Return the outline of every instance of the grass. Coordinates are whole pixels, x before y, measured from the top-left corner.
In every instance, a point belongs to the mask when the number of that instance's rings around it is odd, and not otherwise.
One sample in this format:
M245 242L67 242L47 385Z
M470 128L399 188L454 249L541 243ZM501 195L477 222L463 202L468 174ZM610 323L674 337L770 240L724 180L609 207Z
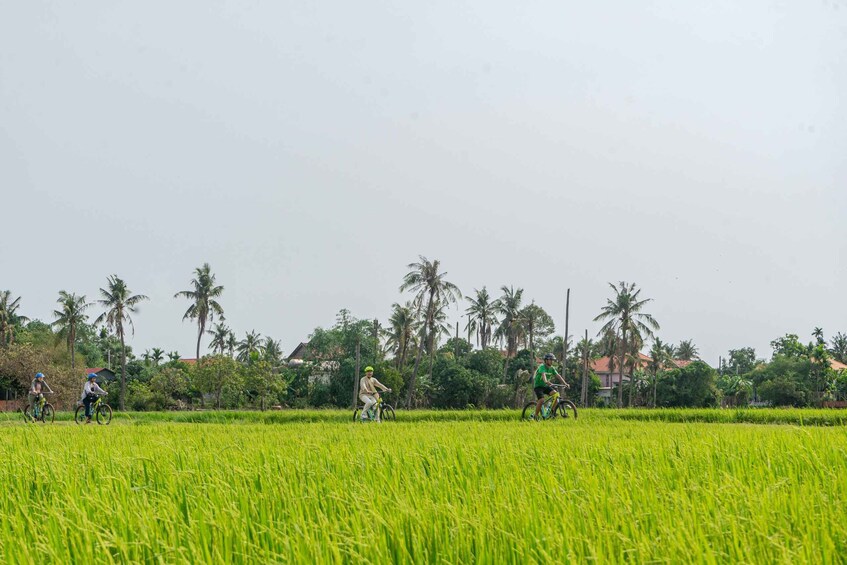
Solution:
M107 426L78 426L66 421L47 426L7 422L0 435L0 479L6 491L0 502L0 558L7 562L178 563L213 562L431 562L520 563L546 561L757 563L833 562L847 551L847 431L843 427L730 425L697 422L631 421L628 412L595 410L569 421L521 423L513 412L399 413L400 422L378 426L349 423L345 412L129 414ZM185 419L201 414L206 425L194 425ZM704 413L688 410L687 417L705 418ZM683 419L671 410L665 417Z

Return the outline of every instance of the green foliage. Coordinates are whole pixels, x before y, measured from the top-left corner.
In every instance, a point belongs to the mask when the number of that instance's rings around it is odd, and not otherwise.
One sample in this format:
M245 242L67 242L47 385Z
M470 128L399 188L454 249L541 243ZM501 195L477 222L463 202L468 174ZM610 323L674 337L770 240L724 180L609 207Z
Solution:
M802 344L799 340L797 334L786 334L785 336L775 339L770 344L773 350L773 357L799 358L808 356L809 352L808 347Z
M720 393L717 387L717 372L702 361L696 361L682 368L671 370L659 376L657 384L657 405L669 407L708 407L717 405L720 398Z
M243 391L243 383L240 365L230 357L221 355L205 356L193 367L192 378L198 391L213 398L215 406L219 408L223 406L237 406Z

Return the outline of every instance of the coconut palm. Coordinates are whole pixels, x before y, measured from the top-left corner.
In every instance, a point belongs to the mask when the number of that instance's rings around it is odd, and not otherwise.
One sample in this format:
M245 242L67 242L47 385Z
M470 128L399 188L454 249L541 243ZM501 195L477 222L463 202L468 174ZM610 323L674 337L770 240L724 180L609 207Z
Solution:
M647 367L653 381L652 406L656 408L657 396L657 383L659 374L668 369L675 367L671 353L668 349L667 345L662 342L660 338L656 337L650 351L650 360Z
M830 347L829 351L835 360L841 363L847 363L847 334L839 332L830 340Z
M263 359L271 364L272 367L276 367L281 363L282 353L280 341L274 340L270 337L266 337L260 348L260 354Z
M628 283L621 281L617 287L610 282L609 285L615 293L614 299L607 299L607 304L602 308L600 313L593 321L606 321L598 335L602 335L608 332L620 333L624 347L620 347L618 369L620 373L620 384L618 388L618 408L622 406L623 398L622 385L623 381L624 361L627 339L636 331L640 337L651 337L654 330L658 330L660 326L652 316L642 311L643 307L653 299L639 299L640 291L634 283ZM632 394L632 388L630 388L630 402Z
M107 289L99 288L102 298L98 302L105 310L95 321L95 325L103 323L117 334L121 343L121 385L119 405L122 411L125 407L126 385L126 363L125 324L129 325L134 336L134 325L130 315L138 312L138 305L149 297L143 295L133 295L124 281L115 275L107 278Z
M250 355L255 352L258 352L262 336L254 330L245 334L245 339L238 342L236 348L238 352L237 360L245 363L250 360Z
M59 337L65 338L71 358L72 370L75 370L75 345L78 327L88 319L88 316L84 313L92 304L86 302L86 297L83 295L80 296L61 290L57 301L60 305L60 309L54 310L53 314L56 319L50 324L59 328Z
M183 320L189 319L198 321L198 334L196 350L196 359L200 359L200 344L208 321L214 321L214 316L218 315L220 319L224 319L223 309L215 299L222 295L224 287L215 284L215 275L211 273L209 264L205 263L200 267L195 269L195 277L191 281L192 289L178 292L173 296L177 298L186 298L193 301L184 314Z
M499 324L495 332L495 336L506 341L507 357L513 357L517 352L517 345L523 329L520 316L523 290L522 288L515 289L504 285L500 288L503 294L498 300L498 304L495 310L501 317Z
M693 340L682 340L676 348L672 350L676 359L687 361L692 361L699 358L699 353L698 348L694 345Z
M228 353L230 357L234 357L236 350L238 346L238 341L234 333L235 332L230 331L226 341L226 346Z
M226 349L231 331L226 325L220 322L214 326L212 330L208 330L208 332L212 337L209 347L212 351L223 355L225 349Z
M16 314L20 304L21 297L12 300L10 290L0 291L0 346L10 345L14 342L15 326L21 323L29 322L29 318Z
M493 328L498 322L496 315L500 303L499 300L492 300L485 286L480 290L475 289L475 298L467 298L471 305L465 310L468 317L468 321L465 329L470 333L475 332L477 337L477 343L482 349L486 348L493 335Z
M396 302L392 306L392 312L389 318L389 328L384 332L387 339L387 347L394 352L395 358L395 366L399 369L405 365L407 353L413 340L413 335L417 326L417 322L415 314L415 310L411 302L407 302L402 306Z
M175 362L180 360L181 356L179 352L177 351L173 351L168 353L167 354L170 363L171 362Z
M425 256L420 256L420 262L408 264L410 270L405 276L400 288L401 293L409 289L415 292L415 302L419 309L425 303L425 315L422 333L411 378L409 384L407 396L407 406L411 407L420 362L424 348L427 344L426 333L431 324L438 305L442 306L457 302L462 296L457 286L445 279L447 272L439 272L440 264L439 260L429 261Z

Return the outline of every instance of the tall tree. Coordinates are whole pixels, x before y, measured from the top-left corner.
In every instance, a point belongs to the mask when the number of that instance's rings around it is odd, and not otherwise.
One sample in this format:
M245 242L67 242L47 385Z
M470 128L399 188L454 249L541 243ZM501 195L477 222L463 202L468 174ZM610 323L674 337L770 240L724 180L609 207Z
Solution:
M465 311L468 317L468 321L465 329L470 333L476 333L477 339L477 343L482 349L486 348L493 335L493 328L498 322L496 315L500 304L499 300L492 300L486 286L479 290L475 289L475 298L466 297L471 304Z
M268 362L272 368L278 367L281 363L282 355L281 344L279 340L274 340L270 337L266 337L259 348L262 360Z
M648 363L648 371L652 378L653 389L652 394L652 406L656 408L657 394L657 383L659 374L668 369L675 367L673 361L673 357L666 344L663 343L660 338L656 337L650 351L650 360Z
M14 342L15 326L18 324L28 322L30 318L17 314L21 298L20 296L12 300L10 290L0 291L0 346L4 346L9 345Z
M403 306L397 303L392 304L392 311L389 320L389 329L386 330L387 346L394 352L395 358L395 366L399 369L405 365L407 354L417 327L414 308L410 302L406 302Z
M223 321L224 311L216 299L222 295L224 287L216 284L215 275L211 273L210 266L207 262L200 267L195 269L195 277L191 281L192 289L178 292L173 296L177 298L186 298L193 301L185 313L183 319L196 320L198 325L198 335L196 349L196 358L200 359L200 344L207 322L213 321L216 314Z
M823 329L819 327L814 327L812 334L816 340L816 344L821 345L825 344L824 334Z
M840 363L847 363L847 334L839 332L830 340L830 348L829 350L833 358Z
M650 314L642 312L643 307L653 299L640 299L640 291L635 284L621 281L618 286L608 283L615 295L612 299L607 299L607 304L602 308L600 313L593 321L606 321L598 335L602 335L608 332L620 333L623 345L620 349L618 366L620 378L618 389L618 407L622 407L623 399L623 375L625 363L624 358L628 335L635 331L642 338L652 336L654 330L658 330L660 326ZM630 387L630 402L632 394L632 387Z
M521 334L524 338L526 344L531 352L535 353L536 338L545 339L556 330L552 317L542 308L533 302L533 303L520 310L519 319L522 329Z
M522 330L520 315L522 301L523 289L521 288L515 289L511 286L504 286L500 287L503 294L498 300L496 311L501 317L495 336L504 339L506 343L507 357L513 357L517 352L517 348L518 340Z
M126 384L126 359L125 324L128 324L134 336L134 326L131 315L138 312L138 304L149 298L144 295L133 295L124 281L115 275L107 278L107 289L99 288L102 298L98 302L106 310L95 320L95 324L103 323L117 334L121 343L121 386L119 406L121 410L125 410Z
M231 358L234 357L236 350L238 346L238 341L234 333L235 332L230 331L226 341L226 346L228 353Z
M423 256L419 256L420 262L412 263L407 266L411 270L406 274L400 287L400 291L412 290L415 294L415 301L418 306L426 304L424 309L425 317L414 367L407 394L407 406L411 408L422 353L427 343L426 333L431 324L438 305L444 305L456 302L463 296L456 285L446 280L446 272L439 272L440 264L438 260L431 261Z
M166 352L162 349L155 346L152 350L150 358L156 368L163 360Z
M695 360L699 358L699 353L698 349L692 340L683 340L674 350L673 348L675 358L680 360L691 361Z
M75 370L75 347L77 336L77 330L80 324L84 323L88 318L85 312L92 304L86 302L86 297L83 295L80 296L61 290L57 301L60 305L60 309L54 310L55 321L51 324L59 328L59 336L65 338L71 358L72 370Z
M228 339L231 332L227 326L221 322L219 322L210 330L208 332L212 337L209 347L212 351L222 355L227 346Z

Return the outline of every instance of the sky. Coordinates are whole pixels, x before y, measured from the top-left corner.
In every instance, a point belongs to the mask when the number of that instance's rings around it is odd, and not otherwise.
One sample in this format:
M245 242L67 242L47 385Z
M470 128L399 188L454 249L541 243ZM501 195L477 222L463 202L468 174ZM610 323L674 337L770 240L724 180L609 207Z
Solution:
M694 340L703 358L714 365L729 349L749 346L768 358L770 340L791 332L808 341L817 325L830 337L847 326L847 1L721 0L699 3L668 1L387 2L205 1L161 2L0 0L0 288L22 297L21 313L49 322L60 289L96 298L108 275L120 275L134 292L150 296L135 318L134 352L158 346L193 358L197 326L180 318L189 304L172 296L188 287L195 268L208 261L222 286L226 322L241 337L250 329L279 340L290 351L317 326L330 327L343 307L359 318L387 319L408 265L421 255L440 260L447 277L468 295L485 286L497 296L502 285L514 285L552 315L563 332L566 289L571 288L570 334L596 333L601 325L592 321L611 294L609 282L633 281L651 301L645 309L659 321L662 341ZM467 306L450 311L456 321Z

